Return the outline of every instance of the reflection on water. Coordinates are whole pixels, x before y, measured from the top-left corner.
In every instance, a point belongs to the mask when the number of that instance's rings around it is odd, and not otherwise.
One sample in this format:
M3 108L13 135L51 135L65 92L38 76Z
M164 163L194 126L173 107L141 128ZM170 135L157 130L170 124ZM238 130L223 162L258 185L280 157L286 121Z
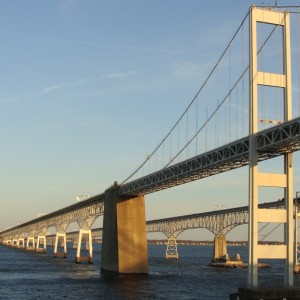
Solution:
M148 249L149 263L149 274L140 276L134 275L123 275L100 273L100 261L101 249L100 245L94 245L94 264L75 264L76 249L68 248L68 259L59 258L53 259L53 248L48 248L46 254L27 253L21 250L0 246L0 299L102 299L217 299L229 299L229 294L237 291L237 287L246 286L247 269L233 269L213 268L208 266L212 255L212 246L179 246L180 260L164 260L165 246L161 245L150 245ZM279 261L272 261L271 269L262 269L259 273L259 279L263 284L277 286L282 284L283 263ZM243 247L229 247L229 253L233 255L238 252L245 261L247 261L247 249ZM295 285L300 286L300 279L295 275Z

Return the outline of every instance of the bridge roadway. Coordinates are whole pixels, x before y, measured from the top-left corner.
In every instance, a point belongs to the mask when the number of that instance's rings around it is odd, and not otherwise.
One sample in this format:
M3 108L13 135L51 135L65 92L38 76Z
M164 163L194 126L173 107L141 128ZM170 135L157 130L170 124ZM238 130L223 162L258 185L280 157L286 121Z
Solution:
M121 186L121 194L126 195L145 195L157 191L179 185L241 167L249 164L249 137L245 137L241 139L184 161L163 169L159 171L130 182ZM300 149L300 116L288 122L267 129L259 132L256 137L258 158L258 162L278 156L286 153L290 153Z
M145 195L150 193L210 176L244 166L248 164L249 154L249 136L197 156L136 180L120 186L120 191L121 195ZM288 122L267 129L258 133L256 139L258 151L258 160L261 161L281 155L285 153L297 151L300 149L300 116ZM10 229L11 230L29 226L38 223L44 222L51 219L57 219L66 214L73 214L75 222L82 213L90 215L98 216L103 213L105 192L94 196L75 204L61 209L41 217L22 224ZM58 223L54 222L54 226Z
M212 232L215 236L215 244L213 256L212 256L214 260L222 259L225 256L227 256L226 235L229 231L238 226L248 223L248 206L243 206L241 207L218 210L207 212L186 215L167 218L148 221L146 223L147 233L161 232L164 233L168 239L166 254L166 258L174 258L178 259L178 254L176 240L179 234L188 229L205 228ZM17 229L12 232L8 230L1 232L1 237L3 240L4 244L26 249L27 239L32 233L23 231L23 228ZM265 203L259 205L260 208L275 208L279 209L283 207L285 201L281 200ZM75 231L66 233L66 240L71 241L78 247L79 239L79 231ZM46 252L46 245L55 245L56 234L48 236L46 232L45 244L42 251ZM93 240L102 238L102 228L91 229L91 236ZM38 253L40 249L37 244L38 234L39 230L36 230L34 238L34 244L38 246L35 249ZM85 260L92 262L92 258L93 254ZM85 259L81 259L77 258L76 261L79 262ZM22 240L22 245L18 244ZM30 246L28 250L33 250ZM64 253L65 258L67 253Z
M114 215L114 204L112 204L114 198L125 199L145 195L157 191L196 180L241 167L247 165L249 160L249 136L223 146L199 155L185 161L172 165L161 170L141 178L119 186L115 192L111 189L112 193L106 196L106 192L92 197L88 199L9 229L1 232L0 237L14 236L17 233L23 232L23 236L27 234L32 245L35 236L39 236L41 240L45 240L45 236L48 228L54 226L57 230L55 251L57 250L58 240L63 239L66 246L66 229L71 222L78 222L80 229L80 240L83 235L88 235L91 241L90 229L96 218L104 213L104 200L107 199L106 205L108 205ZM300 116L288 122L275 126L271 127L256 134L258 161L266 160L287 153L291 153L300 149ZM135 217L135 212L131 215L125 217L129 219ZM133 225L137 228L143 227L141 223ZM129 203L131 201L123 201L123 206L125 202ZM133 207L131 203L127 207ZM136 220L142 220L139 216ZM131 210L126 208L127 213ZM108 218L114 216L109 214ZM144 270L148 269L145 265ZM111 240L109 236L106 237Z

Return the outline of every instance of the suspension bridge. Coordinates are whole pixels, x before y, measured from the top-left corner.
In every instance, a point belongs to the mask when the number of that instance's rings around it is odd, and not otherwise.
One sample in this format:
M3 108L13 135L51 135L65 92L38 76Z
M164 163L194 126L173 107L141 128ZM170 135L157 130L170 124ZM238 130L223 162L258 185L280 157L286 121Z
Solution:
M46 234L49 227L56 227L55 256L59 255L57 249L59 240L66 241L66 231L69 224L75 220L80 226L78 249L84 234L91 240L91 226L100 215L104 215L101 266L101 270L122 273L148 273L145 209L144 202L145 195L248 165L249 169L249 261L248 286L258 287L258 259L284 259L286 266L284 275L286 287L293 287L294 226L293 185L293 152L300 150L300 58L299 7L271 7L251 7L238 28L193 99L169 132L140 165L121 183L116 182L104 192L75 204L1 232L0 236L3 240L26 239L28 244L34 245L36 238L46 244ZM258 240L258 223L284 223L284 245L259 245ZM285 199L281 208L261 207L258 190L262 187L282 188ZM281 165L283 171L275 173L271 167L266 173L259 167L263 161L269 161L282 156Z

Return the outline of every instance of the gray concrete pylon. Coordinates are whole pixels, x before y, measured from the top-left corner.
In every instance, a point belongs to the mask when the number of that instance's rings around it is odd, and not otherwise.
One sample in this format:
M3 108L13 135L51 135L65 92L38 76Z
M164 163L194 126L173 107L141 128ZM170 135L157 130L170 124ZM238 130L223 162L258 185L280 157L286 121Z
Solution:
M26 251L35 251L35 240L34 236L28 236L27 241L26 247Z
M25 248L25 239L23 238L19 238L18 241L18 248Z
M63 256L65 259L67 256L67 249L66 238L66 234L65 232L61 233L62 232L57 232L56 235L54 250L54 254L53 257ZM58 244L60 239L62 239L62 242L64 250L63 253L59 252L58 249Z
M85 261L89 262L87 263L92 263L93 261L93 253L92 238L91 229L80 229L79 233L79 237L77 247L77 251L76 255L75 262L78 263ZM89 255L88 257L81 256L81 252L82 238L84 236L88 237L87 238L88 247Z
M101 267L101 271L134 274L148 273L148 258L147 249L146 226L145 213L144 196L128 196L124 197L120 196L120 187L116 185L106 190L104 204L105 209L104 212L103 233L102 246Z
M222 234L219 234L214 237L214 255L213 259L214 261L219 260L226 258L227 254L227 247L226 240L226 236Z
M175 258L175 259L179 259L178 251L177 246L177 242L175 237L169 237L168 240L166 252L166 259Z
M46 236L44 235L39 235L37 241L36 252L39 252L46 253ZM41 247L39 246L43 245L43 247Z

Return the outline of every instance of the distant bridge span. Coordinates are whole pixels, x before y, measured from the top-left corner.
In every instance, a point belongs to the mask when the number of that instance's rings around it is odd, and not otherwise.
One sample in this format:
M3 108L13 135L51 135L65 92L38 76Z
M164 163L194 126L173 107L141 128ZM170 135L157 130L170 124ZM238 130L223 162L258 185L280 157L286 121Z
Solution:
M226 239L225 237L228 232L239 225L248 224L248 220L249 216L248 211L248 205L240 207L218 210L194 214L185 215L167 218L152 220L146 222L147 233L161 232L165 234L168 239L166 257L174 257L178 258L178 254L176 244L176 239L180 233L188 229L205 228L212 232L217 238L215 241L215 249L218 245L220 238L226 243ZM1 237L4 243L11 246L24 248L27 243L28 237L33 236L36 244L38 239L41 234L41 230L45 229L45 224L40 223L41 228L36 227L34 232L31 226L25 227L19 226L12 231L8 230L1 232ZM260 208L271 209L269 208L280 209L284 206L284 200L279 200L274 202L264 203L259 205ZM66 240L71 240L77 244L80 237L80 231L72 231L70 232L66 232ZM227 247L222 247L214 251L214 260L219 259L227 254ZM102 228L91 229L91 236L93 240L96 238L102 238ZM55 244L56 235L50 235L45 232L45 244ZM94 211L93 217L103 214L103 206L102 210ZM76 221L74 214L72 218L69 219L70 223ZM50 221L47 228L54 226ZM94 210L85 209L86 213ZM18 243L22 241L22 246Z

